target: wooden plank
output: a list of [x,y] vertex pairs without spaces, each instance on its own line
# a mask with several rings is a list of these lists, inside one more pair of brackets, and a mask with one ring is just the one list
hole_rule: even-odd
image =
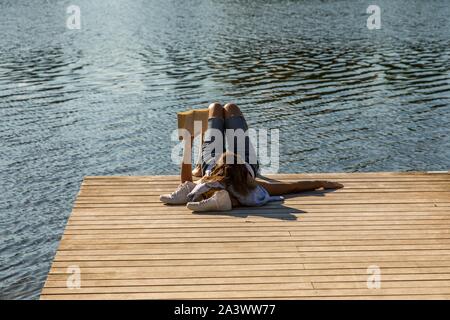
[[[196,239],[197,243],[205,244],[206,245],[220,241],[222,243],[248,243],[256,245],[272,246],[275,245],[279,246],[279,242],[286,242],[286,245],[290,245],[309,246],[313,247],[320,246],[346,246],[350,247],[376,243],[378,245],[417,245],[450,244],[450,236],[446,238],[439,237],[425,238],[420,238],[416,236],[416,239],[388,239],[380,237],[375,239],[360,238],[358,239],[341,238],[335,239],[308,239],[308,237],[257,237],[247,238],[245,235],[240,237],[197,238]],[[169,245],[181,243],[185,244],[188,242],[178,241],[170,241],[166,238],[159,239],[151,238],[149,239],[108,239],[98,240],[94,243],[96,248],[106,248],[117,245],[123,245],[135,248],[140,245],[157,244],[161,247],[172,247]],[[85,248],[91,248],[94,246],[91,239],[84,240],[62,239],[60,249]]]
[[62,252],[58,252],[54,260],[57,261],[78,261],[122,259],[129,259],[164,260],[197,260],[201,259],[208,260],[222,259],[267,258],[306,258],[335,258],[343,256],[354,257],[370,257],[382,255],[388,257],[398,256],[397,257],[414,255],[421,256],[430,256],[441,255],[446,258],[449,258],[450,250],[436,249],[430,250],[372,250],[370,251],[358,250],[339,252],[322,251],[300,252],[296,253],[292,252],[244,252],[222,253],[190,253],[166,255],[162,254],[156,254],[141,252],[128,253],[125,251],[114,252],[108,251],[73,252],[73,254],[62,254]]
[[[363,281],[345,282],[292,282],[288,283],[284,282],[278,283],[225,284],[216,284],[212,285],[208,284],[180,285],[147,285],[135,282],[127,282],[127,285],[117,286],[84,286],[76,291],[79,294],[114,293],[133,293],[142,292],[157,293],[162,292],[166,293],[173,292],[196,292],[200,291],[219,292],[223,291],[234,292],[261,290],[271,290],[275,291],[292,290],[301,290],[306,293],[310,290],[321,290],[350,289],[360,289],[367,290],[367,284]],[[420,281],[387,281],[383,282],[383,288],[393,289],[410,288],[441,288],[446,291],[450,286],[450,280],[424,280]],[[73,290],[68,289],[64,287],[48,287],[43,290],[43,294],[51,295],[58,294],[73,294]]]
[[[158,275],[162,278],[173,278],[207,277],[209,278],[216,277],[239,276],[243,277],[248,276],[275,276],[288,275],[305,276],[338,275],[365,275],[367,280],[367,270],[370,265],[366,264],[357,265],[349,264],[347,269],[340,266],[336,268],[320,265],[316,265],[307,269],[301,264],[290,263],[288,264],[275,264],[227,265],[226,268],[216,268],[216,271],[209,265],[192,265],[188,268],[180,266],[171,266],[171,269],[166,266],[133,265],[109,266],[105,265],[97,266],[83,266],[80,270],[84,273],[95,274],[93,273],[106,274],[115,272],[126,274],[138,274],[142,271],[141,275]],[[450,269],[449,264],[435,262],[435,266],[423,265],[417,266],[415,263],[405,264],[400,263],[380,264],[380,269],[384,275],[391,274],[416,274],[420,273],[447,274]],[[52,274],[67,274],[67,269],[70,264],[61,267],[53,266],[50,272]],[[120,271],[116,271],[119,267]]]
[[[345,230],[346,231],[356,231],[365,232],[375,230],[384,230],[388,231],[393,230],[436,230],[440,232],[448,230],[448,226],[438,224],[430,225],[417,224],[405,225],[398,224],[394,225],[387,224],[381,225],[370,224],[366,225],[341,225],[319,226],[306,226],[302,224],[294,224],[282,223],[274,224],[266,223],[262,224],[252,223],[246,223],[245,221],[240,223],[228,223],[227,226],[234,229],[235,231],[247,229],[251,226],[255,230],[272,230],[275,226],[277,230],[302,231],[320,231],[324,232]],[[145,230],[148,232],[157,232],[164,228],[168,230],[173,229],[178,231],[184,228],[191,231],[210,230],[221,230],[223,227],[223,223],[214,224],[210,223],[201,225],[193,223],[189,224],[153,224],[117,225],[77,226],[67,225],[66,230],[67,234],[71,234],[90,233],[95,233],[99,234],[106,233],[133,233],[137,230]]]
[[[163,228],[155,230],[150,230],[142,229],[137,231],[125,229],[118,233],[110,230],[76,230],[72,232],[67,231],[63,237],[98,238],[101,236],[101,238],[153,238],[176,237],[201,237],[195,235],[206,235],[211,236],[224,234],[225,235],[241,234],[251,236],[259,233],[274,232],[272,227],[257,226],[255,227],[233,228],[223,227],[212,230],[206,229],[197,229],[181,228],[177,229]],[[275,232],[281,232],[283,236],[287,233],[292,236],[304,236],[314,240],[314,237],[324,238],[333,237],[365,236],[369,237],[382,236],[412,236],[417,235],[418,237],[427,236],[444,237],[449,234],[450,230],[446,228],[440,229],[424,229],[410,228],[402,230],[391,229],[385,230],[374,229],[364,230],[364,232],[357,232],[360,230],[330,230],[324,233],[320,230],[309,230],[296,226],[292,226]]]
[[[323,222],[325,223],[304,220],[302,221],[273,219],[273,221],[252,221],[246,218],[241,221],[237,221],[229,222],[228,226],[235,227],[247,226],[249,224],[253,224],[261,226],[280,227],[289,227],[298,226],[306,229],[327,230],[330,228],[342,227],[342,229],[360,227],[361,229],[387,229],[391,228],[407,229],[413,226],[417,228],[431,228],[444,229],[449,227],[449,224],[438,220],[421,221],[417,220],[409,221],[361,221],[357,222],[349,221]],[[127,223],[113,222],[109,223],[100,221],[77,222],[68,221],[67,229],[115,229],[148,228],[148,229],[161,227],[172,228],[207,228],[222,227],[224,222],[216,221],[184,221],[162,220],[153,220],[149,221],[128,221]]]
[[[328,252],[333,253],[352,252],[361,252],[368,253],[371,251],[385,251],[387,255],[389,252],[408,251],[450,250],[450,244],[423,244],[389,245],[372,245],[368,244],[354,245],[350,246],[346,245],[320,246],[322,245],[305,246],[300,243],[294,243],[297,247],[297,251],[301,253],[313,252],[314,253]],[[80,245],[74,244],[66,245],[62,245],[60,254],[72,255],[107,254],[112,254],[115,252],[125,254],[158,254],[165,251],[160,249],[155,249],[151,247],[153,243],[148,244],[132,244]],[[279,252],[295,252],[295,247],[291,247],[285,248],[281,246],[269,245],[262,242],[256,242],[251,247],[241,246],[231,249],[243,253],[264,252],[270,252],[274,251]],[[180,255],[192,254],[200,250],[196,248],[189,248],[185,250],[180,249],[177,253]],[[266,248],[260,248],[263,244]],[[201,248],[206,251],[209,248]],[[228,247],[221,247],[222,250]],[[178,250],[173,249],[174,253]],[[203,242],[195,242],[198,244]]]
[[81,268],[88,267],[118,267],[127,266],[131,267],[135,266],[140,267],[160,267],[167,268],[168,266],[175,268],[197,267],[201,266],[210,268],[213,267],[224,266],[236,268],[239,267],[261,269],[270,266],[273,268],[289,268],[293,265],[297,266],[300,265],[305,269],[334,269],[357,268],[366,268],[375,261],[380,268],[415,267],[439,267],[441,266],[450,267],[450,261],[447,259],[431,257],[426,260],[409,260],[408,257],[401,259],[390,259],[394,261],[379,260],[376,258],[362,262],[363,259],[349,262],[313,262],[307,259],[301,258],[279,258],[241,259],[229,259],[220,261],[214,260],[135,260],[130,259],[126,261],[120,260],[103,260],[83,261],[55,261],[52,267],[59,268],[66,268],[71,265],[76,264]]
[[[418,175],[385,175],[385,176],[373,174],[355,174],[347,173],[342,175],[325,174],[303,175],[284,175],[278,174],[274,176],[269,175],[265,177],[256,178],[259,181],[269,181],[273,182],[282,181],[324,180],[343,180],[361,183],[377,181],[387,183],[394,181],[415,181],[419,182],[424,181],[445,181],[450,179],[450,174],[440,174],[428,175],[424,174]],[[172,178],[164,178],[164,176],[136,177],[132,176],[128,177],[119,177],[102,178],[94,179],[84,178],[83,185],[97,185],[103,183],[118,183],[120,182],[126,185],[139,184],[145,184],[150,185],[159,183],[166,184],[175,184],[180,183],[180,177]],[[194,178],[194,181],[198,181],[198,178]]]
[[[109,283],[117,285],[118,281],[124,283],[130,282],[133,283],[139,282],[150,285],[166,285],[185,284],[189,285],[198,284],[226,284],[230,283],[239,284],[262,283],[305,282],[305,281],[318,283],[319,282],[360,282],[367,283],[367,275],[360,272],[356,274],[339,275],[333,274],[311,275],[307,276],[303,275],[243,276],[225,277],[227,276],[205,277],[157,277],[154,275],[146,273],[142,274],[134,273],[87,273],[82,275],[82,281],[86,282],[86,286],[92,285],[93,286],[105,286]],[[406,274],[401,274],[396,273],[392,274],[382,274],[383,281],[405,281],[446,280],[450,280],[448,274],[442,273],[424,273],[416,274],[412,273]],[[70,273],[49,274],[48,280],[53,282],[52,287],[66,287],[65,283]]]
[[351,256],[343,255],[332,257],[319,257],[288,255],[284,257],[272,257],[268,256],[258,257],[245,257],[247,256],[215,259],[206,258],[190,259],[177,259],[177,257],[171,257],[167,259],[155,259],[155,255],[101,255],[79,256],[59,256],[55,257],[54,264],[56,266],[60,263],[66,265],[67,263],[76,262],[82,263],[86,262],[97,262],[100,264],[106,261],[113,261],[119,263],[125,262],[134,263],[145,263],[149,265],[159,266],[166,265],[231,265],[268,263],[266,264],[285,263],[303,263],[304,265],[313,264],[332,264],[359,263],[370,264],[375,262],[379,263],[388,262],[403,262],[408,263],[412,262],[433,261],[448,261],[449,256],[441,254],[435,254],[425,255],[414,252],[396,256],[390,255],[375,254],[370,256]]
[[[423,176],[431,176],[436,175],[441,176],[446,174],[449,175],[449,172],[439,173],[434,173],[418,171],[412,171],[408,172],[360,172],[348,173],[344,172],[338,173],[334,172],[330,173],[301,173],[279,174],[269,174],[265,176],[273,179],[282,179],[288,177],[313,178],[321,179],[326,176],[327,177],[359,177],[364,178],[372,176],[378,177],[391,176],[406,176],[410,177]],[[85,176],[84,179],[85,181],[92,180],[100,180],[104,179],[109,180],[117,180],[115,179],[137,181],[146,180],[144,181],[174,180],[178,181],[180,179],[179,175],[169,175],[147,176],[116,176]]]
[[169,206],[152,208],[150,212],[148,208],[74,208],[72,214],[74,216],[100,214],[110,215],[133,214],[145,214],[149,215],[166,214],[166,215],[177,214],[201,216],[220,215],[249,214],[280,213],[288,213],[292,212],[301,213],[319,213],[338,214],[342,213],[346,214],[351,213],[361,214],[372,213],[378,213],[393,214],[406,212],[411,214],[420,213],[439,212],[441,214],[450,214],[450,208],[431,203],[419,204],[387,204],[382,206],[362,204],[356,205],[344,205],[338,206],[318,204],[318,205],[293,206],[289,207],[277,205],[270,203],[258,209],[245,207],[237,208],[230,212],[219,212],[197,213],[190,212],[185,206]]
[[[441,202],[448,202],[448,195],[449,191],[435,191],[427,193],[419,192],[379,192],[375,191],[368,193],[358,192],[346,193],[337,191],[333,192],[317,191],[315,192],[294,194],[287,196],[285,201],[294,203],[305,200],[318,200],[322,201],[327,200],[337,200],[341,199],[350,200],[371,199],[380,201],[383,200],[390,200],[394,199],[401,201],[416,199],[421,200],[421,202],[433,202],[437,200],[445,200]],[[114,195],[92,196],[86,196],[80,195],[76,202],[80,204],[85,203],[93,204],[98,203],[156,203],[160,204],[158,195],[145,196],[135,195]]]
[[174,215],[169,217],[161,215],[95,215],[73,216],[70,219],[71,223],[78,222],[82,223],[95,221],[102,222],[112,222],[131,221],[129,220],[146,222],[153,221],[161,221],[185,219],[191,221],[199,221],[199,220],[227,222],[237,218],[249,218],[245,221],[263,221],[270,218],[275,219],[291,219],[301,221],[317,222],[318,221],[326,222],[347,221],[360,221],[362,216],[367,221],[397,221],[418,220],[422,221],[437,220],[447,223],[450,218],[450,214],[435,215],[420,213],[413,215],[406,214],[395,216],[389,215],[371,214],[361,215],[359,218],[356,214],[352,215],[343,214],[334,216],[332,215],[309,215],[294,213],[275,214],[270,212],[259,215],[238,214],[228,215],[210,215],[206,216],[196,215]]
[[317,214],[313,215],[309,214],[293,212],[274,213],[269,211],[258,214],[237,213],[229,214],[217,214],[213,215],[195,214],[163,215],[153,214],[107,215],[103,214],[99,215],[95,214],[87,215],[75,215],[70,218],[71,223],[79,222],[81,224],[85,223],[90,224],[94,221],[105,223],[110,223],[114,222],[118,223],[132,220],[142,222],[161,221],[165,221],[169,220],[176,221],[183,219],[191,221],[211,221],[215,222],[219,221],[227,222],[239,218],[247,218],[247,221],[265,221],[270,218],[275,219],[288,219],[311,222],[320,221],[324,222],[347,221],[360,221],[362,216],[367,221],[394,221],[417,220],[421,221],[438,220],[445,223],[450,219],[450,215],[446,212],[434,214],[425,212],[398,214],[362,214],[359,216],[356,214]]
[[[425,185],[421,186],[393,186],[390,188],[379,188],[368,186],[358,188],[346,186],[345,188],[334,191],[334,194],[353,194],[376,193],[382,195],[393,193],[405,194],[408,195],[411,193],[418,193],[445,192],[450,191],[450,186],[445,185],[441,187],[428,187]],[[150,196],[159,197],[160,194],[173,192],[173,188],[159,188],[157,190],[150,188],[114,188],[108,189],[104,188],[100,189],[96,189],[82,188],[79,193],[79,197],[87,198],[91,197],[112,196]],[[298,195],[311,195],[314,193],[309,193],[303,192]],[[319,192],[315,193],[319,195]]]
[[[227,284],[205,285],[176,285],[162,286],[158,285],[148,286],[143,285],[125,286],[93,287],[83,287],[77,290],[77,294],[102,293],[120,293],[153,292],[157,293],[162,292],[195,292],[201,290],[216,292],[228,291],[265,290],[299,290],[313,289],[313,288],[310,282],[296,282],[298,283],[264,284]],[[74,291],[69,289],[62,287],[64,288],[46,288],[43,290],[43,294],[70,294]]]
[[61,255],[59,251],[54,259],[55,262],[76,261],[128,261],[143,260],[152,261],[154,265],[166,264],[170,265],[177,262],[185,263],[201,261],[204,263],[211,264],[219,262],[227,262],[227,264],[239,264],[240,261],[246,261],[246,259],[251,259],[257,261],[267,261],[275,259],[282,261],[285,259],[295,261],[299,261],[295,259],[301,259],[302,263],[337,262],[342,261],[346,262],[361,261],[372,263],[374,261],[397,261],[400,259],[407,259],[414,256],[418,260],[445,260],[450,258],[448,251],[436,250],[430,251],[420,251],[422,252],[413,251],[395,252],[395,254],[387,254],[383,251],[374,252],[364,255],[360,254],[344,254],[334,255],[320,254],[322,255],[312,254],[278,253],[262,253],[258,254],[252,253],[251,255],[247,253],[217,254],[186,254],[181,256],[169,255],[164,256],[151,254],[121,254],[117,253],[113,254],[71,255]]
[[[249,217],[241,218],[240,223],[247,223],[253,222],[258,224],[276,226],[282,224],[300,224],[305,227],[310,226],[334,226],[338,225],[342,226],[387,225],[429,225],[450,226],[450,222],[448,218],[438,219],[428,219],[424,218],[418,219],[403,219],[380,220],[364,219],[364,221],[352,219],[348,220],[336,218],[322,221],[318,220],[311,220],[300,217],[277,219],[261,219],[261,217]],[[172,219],[136,219],[131,221],[126,219],[124,220],[109,220],[105,219],[99,220],[69,220],[67,225],[74,226],[106,226],[110,225],[121,226],[135,225],[140,223],[143,225],[169,225],[182,226],[185,224],[190,225],[194,224],[207,226],[211,227],[219,225],[224,222],[231,222],[231,220],[238,224],[240,222],[236,222],[236,216],[234,220],[226,217],[219,219],[197,219],[199,220],[190,219],[182,222]]]
[[[382,192],[373,189],[369,192],[362,192],[353,190],[350,192],[344,188],[336,191],[325,191],[303,192],[296,195],[290,195],[288,199],[298,196],[300,198],[315,196],[318,197],[323,197],[331,199],[338,198],[353,199],[378,198],[384,199],[408,197],[415,197],[427,200],[435,198],[443,198],[448,200],[448,191],[437,190],[424,194],[424,192],[408,191],[400,192],[391,190]],[[142,202],[159,201],[159,194],[149,195],[103,195],[99,196],[95,195],[84,195],[82,193],[77,197],[77,202],[95,203],[97,201],[105,201],[110,202],[113,200],[120,203],[125,202]]]
[[[287,199],[282,202],[280,200],[279,205],[283,204],[286,206],[315,205],[315,204],[319,205],[327,204],[331,206],[348,205],[366,205],[370,204],[375,205],[398,204],[411,204],[438,205],[450,206],[450,202],[444,201],[438,198],[434,199],[419,199],[415,198],[395,199],[340,199],[336,200],[315,198],[311,198]],[[111,203],[100,202],[96,203],[75,203],[74,208],[131,208],[138,207],[147,208],[147,210],[151,210],[154,208],[160,208],[161,204],[157,202],[125,202]],[[273,207],[276,204],[272,204]]]

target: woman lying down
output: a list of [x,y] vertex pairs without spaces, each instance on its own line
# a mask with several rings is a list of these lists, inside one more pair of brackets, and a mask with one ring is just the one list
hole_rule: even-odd
[[223,107],[218,103],[214,103],[209,106],[208,130],[205,135],[205,140],[202,146],[202,166],[194,170],[194,174],[202,178],[195,184],[192,179],[191,164],[183,164],[181,170],[181,177],[182,183],[173,193],[159,196],[162,203],[179,205],[186,204],[189,209],[195,211],[227,211],[239,206],[261,206],[269,202],[283,200],[283,195],[298,192],[315,190],[320,188],[329,189],[338,189],[343,187],[341,183],[320,180],[316,181],[303,181],[283,183],[279,182],[274,183],[256,180],[259,168],[258,161],[250,161],[254,155],[254,149],[250,142],[249,137],[245,136],[245,149],[239,153],[237,149],[240,143],[235,143],[233,152],[227,151],[217,157],[215,153],[216,147],[214,143],[215,137],[209,132],[221,132],[224,142],[227,137],[225,130],[236,130],[240,129],[247,133],[248,128],[245,118],[238,107],[234,104],[227,104]]

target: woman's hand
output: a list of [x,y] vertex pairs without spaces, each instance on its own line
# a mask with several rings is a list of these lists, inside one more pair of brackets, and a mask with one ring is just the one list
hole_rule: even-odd
[[321,181],[322,183],[322,187],[325,189],[340,189],[344,187],[344,185],[340,183],[336,182],[328,181]]
[[192,175],[195,177],[200,177],[201,179],[202,175],[202,171],[201,166],[197,164],[192,171]]

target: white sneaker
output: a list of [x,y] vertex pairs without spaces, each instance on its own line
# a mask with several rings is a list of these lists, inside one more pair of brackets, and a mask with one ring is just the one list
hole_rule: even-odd
[[229,195],[226,190],[221,190],[216,192],[213,196],[207,199],[203,200],[199,202],[187,202],[187,208],[193,211],[199,212],[202,211],[228,211],[232,209],[232,203]]
[[167,204],[185,204],[188,202],[187,197],[188,194],[193,190],[196,185],[196,184],[190,181],[183,182],[185,183],[179,185],[175,191],[170,194],[165,194],[160,196],[160,201]]

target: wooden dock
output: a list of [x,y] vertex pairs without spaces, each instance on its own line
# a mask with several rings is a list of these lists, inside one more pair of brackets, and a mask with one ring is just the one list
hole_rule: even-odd
[[[41,299],[231,299],[262,298],[279,299],[450,299],[450,173],[353,173],[348,174],[284,174],[270,177],[279,180],[328,179],[343,182],[346,188],[332,192],[311,192],[290,197],[283,203],[273,203],[260,208],[244,208],[225,213],[194,214],[182,206],[166,206],[159,202],[159,194],[171,191],[178,185],[178,176],[119,177],[85,177],[41,295]],[[67,281],[74,267],[80,270],[80,288],[67,288]]]

